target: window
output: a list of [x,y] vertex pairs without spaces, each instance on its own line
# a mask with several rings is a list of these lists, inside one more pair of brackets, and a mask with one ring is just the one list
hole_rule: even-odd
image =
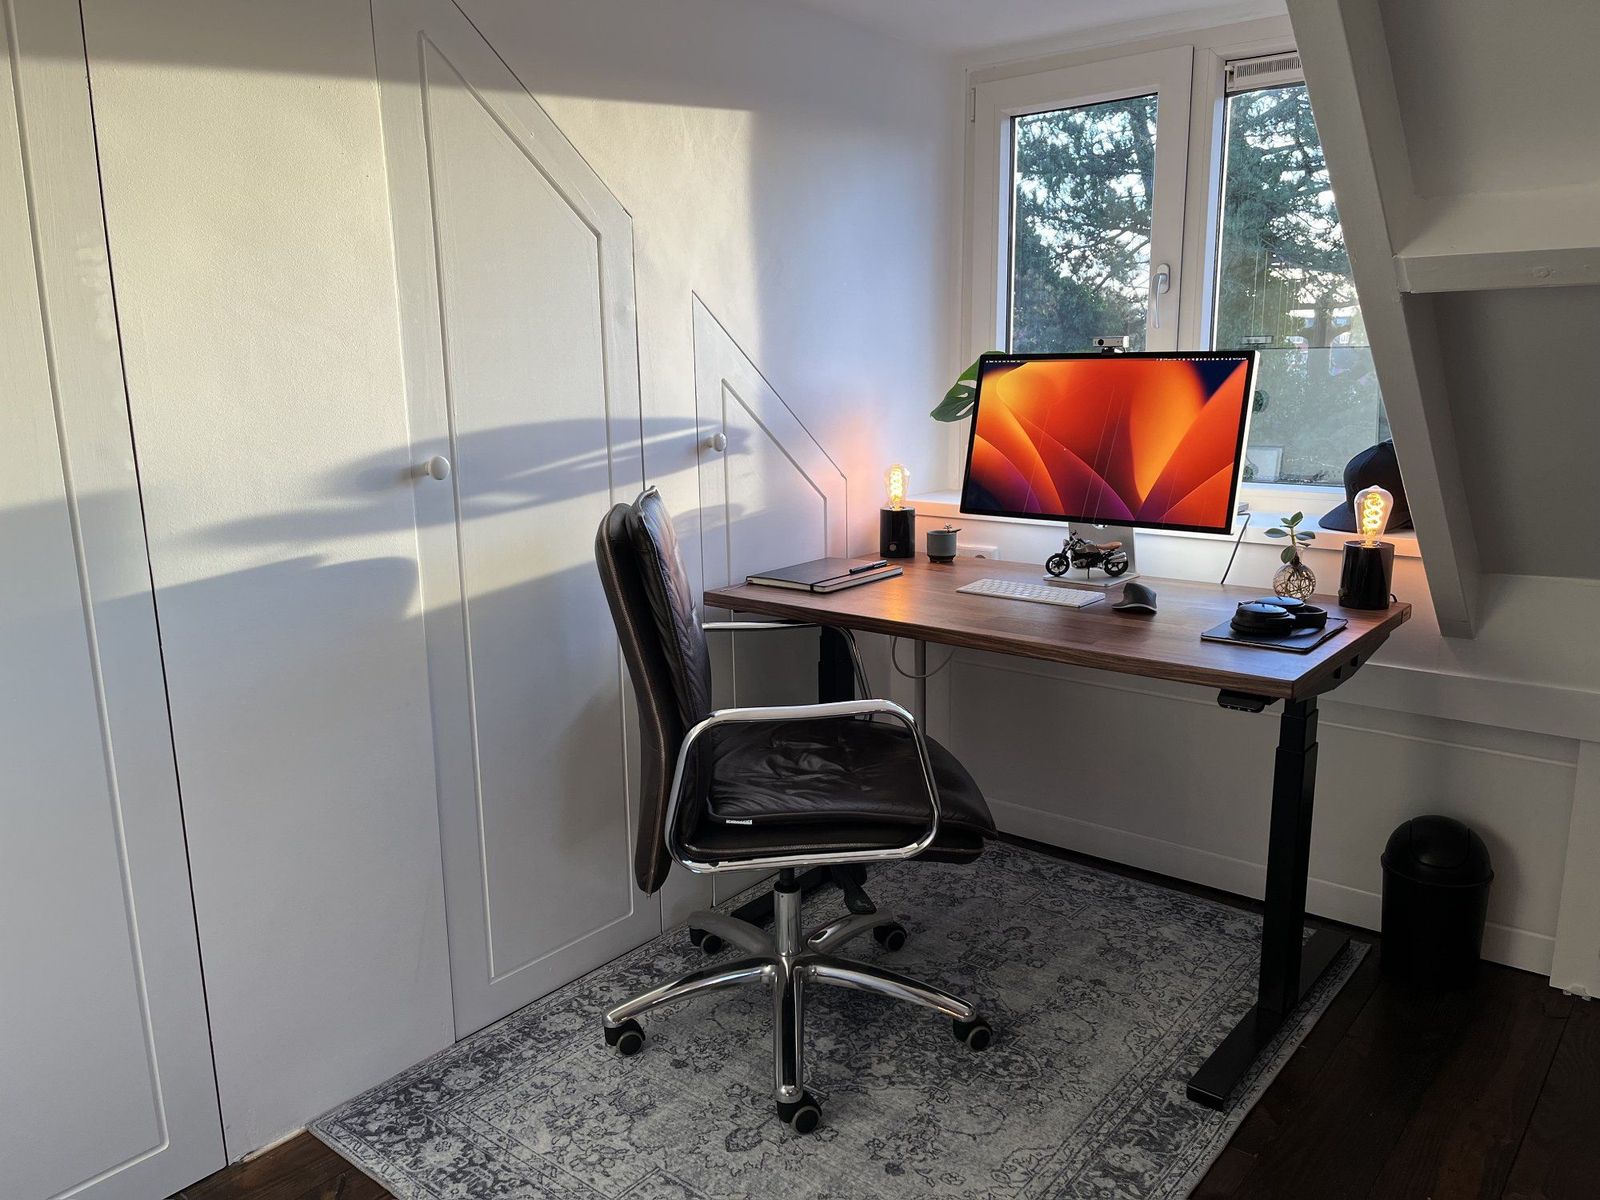
[[1297,83],[1238,91],[1226,99],[1226,150],[1221,185],[1213,338],[1215,348],[1258,348],[1260,368],[1247,457],[1246,479],[1264,483],[1339,484],[1345,463],[1360,450],[1390,436],[1332,192],[1305,85]]
[[1087,346],[1098,335],[1128,335],[1130,349],[1144,349],[1147,319],[1157,96],[1145,96],[1021,116],[1013,120],[1009,349],[1028,352]]
[[[1390,436],[1329,178],[1296,55],[1253,57],[1180,47],[1077,66],[998,78],[977,84],[972,96],[974,185],[969,242],[970,353],[996,348],[1020,351],[1087,350],[1098,335],[1127,335],[1129,349],[1257,349],[1262,357],[1245,467],[1246,482],[1308,490],[1339,487],[1344,466],[1359,450]],[[1214,104],[1214,120],[1190,122],[1195,103]]]
[[[1102,62],[1002,79],[978,85],[973,96],[974,209],[969,264],[972,353],[999,348],[1030,351],[1088,347],[1096,335],[1127,335],[1133,348],[1177,349],[1178,288],[1176,278],[1182,239],[1189,99],[1193,52],[1181,47]],[[1154,289],[1150,281],[1164,272],[1169,286]]]

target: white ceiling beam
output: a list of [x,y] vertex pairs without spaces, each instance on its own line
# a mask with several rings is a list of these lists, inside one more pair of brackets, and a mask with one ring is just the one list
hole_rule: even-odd
[[1416,214],[1416,229],[1395,255],[1396,278],[1401,290],[1417,293],[1600,284],[1600,183],[1509,192],[1471,193],[1427,199]]
[[1288,9],[1337,200],[1346,244],[1440,629],[1447,635],[1470,638],[1475,633],[1479,563],[1447,395],[1430,297],[1404,294],[1396,282],[1395,246],[1410,239],[1418,224],[1418,210],[1383,25],[1375,0],[1288,0]]

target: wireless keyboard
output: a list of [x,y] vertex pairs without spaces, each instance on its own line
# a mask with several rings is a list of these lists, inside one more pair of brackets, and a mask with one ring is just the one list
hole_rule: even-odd
[[1103,594],[1086,590],[1005,579],[986,578],[958,587],[959,592],[1076,609],[1096,603],[1103,599]]

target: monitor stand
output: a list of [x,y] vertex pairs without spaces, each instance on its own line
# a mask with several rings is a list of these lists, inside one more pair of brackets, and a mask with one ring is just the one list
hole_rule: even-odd
[[1136,531],[1130,527],[1085,524],[1074,522],[1068,525],[1069,533],[1074,533],[1093,543],[1121,542],[1120,549],[1126,552],[1129,563],[1128,568],[1120,574],[1113,576],[1098,568],[1072,568],[1063,576],[1057,577],[1044,573],[1043,582],[1055,586],[1089,588],[1108,590],[1120,587],[1128,581],[1138,577],[1136,545]]

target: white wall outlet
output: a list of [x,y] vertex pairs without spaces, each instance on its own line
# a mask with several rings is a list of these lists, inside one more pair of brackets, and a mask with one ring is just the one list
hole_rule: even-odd
[[965,543],[958,543],[958,557],[965,557],[992,560],[1000,560],[1001,556],[998,546],[992,545]]

